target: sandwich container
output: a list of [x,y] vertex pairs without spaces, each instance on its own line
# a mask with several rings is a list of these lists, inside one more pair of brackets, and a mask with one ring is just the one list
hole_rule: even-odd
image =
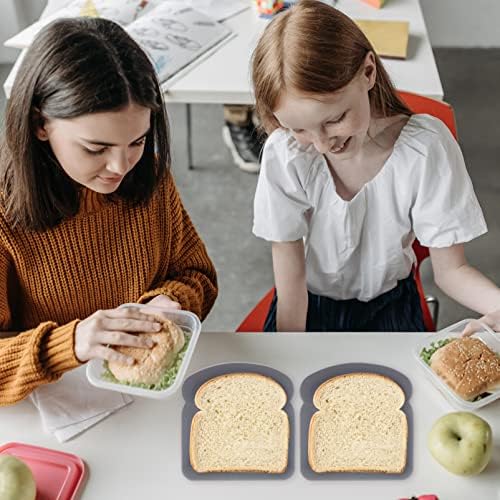
[[[264,481],[284,480],[289,478],[293,475],[295,468],[295,417],[291,402],[293,394],[293,384],[289,377],[283,373],[268,366],[244,362],[233,362],[231,363],[223,363],[207,367],[189,376],[184,382],[182,392],[185,403],[182,413],[181,425],[182,433],[182,472],[187,479],[195,481],[218,481],[222,480],[229,481],[239,480],[248,481]],[[218,376],[237,372],[256,373],[272,378],[281,385],[287,395],[287,401],[283,409],[288,415],[290,430],[287,468],[283,473],[273,474],[258,472],[215,472],[199,473],[194,470],[190,462],[190,451],[191,423],[196,413],[200,411],[195,402],[195,396],[198,389],[207,381]]]
[[189,343],[174,381],[168,388],[161,390],[157,390],[142,388],[114,382],[103,379],[102,375],[105,371],[104,360],[94,359],[88,362],[86,370],[87,380],[94,386],[104,389],[116,391],[142,397],[157,399],[165,399],[171,396],[179,390],[185,377],[188,367],[196,346],[201,330],[201,323],[198,317],[194,314],[188,311],[173,311],[151,306],[143,305],[142,304],[125,304],[119,307],[132,307],[138,309],[142,309],[147,308],[148,312],[153,313],[157,312],[158,314],[166,317],[179,326],[189,338]]
[[[423,341],[418,344],[414,354],[418,363],[422,368],[426,376],[431,382],[445,397],[454,408],[470,411],[476,410],[500,399],[500,389],[495,390],[488,395],[476,401],[468,401],[463,399],[450,388],[431,368],[420,356],[422,349],[430,347],[432,342],[437,342],[441,340],[452,338],[460,338],[464,329],[472,319],[465,319],[442,330],[435,334],[427,335]],[[500,356],[500,336],[494,332],[486,325],[482,323],[482,330],[476,333],[472,336],[479,339]]]
[[[301,471],[304,478],[314,481],[371,481],[375,479],[386,480],[401,480],[410,477],[413,471],[414,451],[414,424],[413,411],[411,405],[411,397],[413,390],[411,382],[406,375],[388,366],[366,363],[347,363],[327,367],[311,374],[304,379],[300,387],[300,393],[303,405],[300,411],[300,427]],[[320,411],[313,403],[314,395],[319,386],[330,378],[351,373],[375,373],[389,378],[398,384],[405,394],[405,402],[400,409],[406,416],[408,427],[408,433],[406,455],[406,465],[402,473],[362,472],[327,472],[317,473],[311,467],[308,459],[309,437],[309,427],[314,414]]]

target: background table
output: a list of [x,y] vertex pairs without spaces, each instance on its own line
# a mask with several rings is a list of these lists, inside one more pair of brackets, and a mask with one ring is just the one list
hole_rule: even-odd
[[[251,8],[229,19],[225,22],[236,35],[201,63],[194,63],[188,71],[178,80],[164,85],[166,102],[186,103],[188,166],[192,167],[192,116],[191,103],[253,104],[254,100],[251,85],[250,62],[252,53],[260,34],[269,21],[258,17]],[[421,9],[418,0],[393,0],[381,9],[376,9],[357,0],[339,0],[336,5],[338,9],[353,18],[362,19],[395,20],[407,20],[410,24],[410,36],[407,60],[383,59],[384,64],[397,89],[443,100],[443,90]]]
[[[170,85],[166,85],[166,99],[171,102],[198,103],[253,104],[253,97],[251,89],[250,66],[251,55],[260,34],[269,21],[257,17],[252,9],[248,9],[224,22],[238,35],[232,39],[200,64],[196,65],[181,78]],[[376,9],[358,0],[339,0],[336,7],[350,17],[359,19],[402,20],[408,21],[410,34],[408,56],[407,60],[398,60],[382,59],[395,85],[399,89],[438,99],[443,99],[443,90],[421,9],[418,0],[393,0],[381,9]]]
[[[252,7],[225,21],[235,35],[213,51],[212,51],[186,68],[182,73],[163,85],[166,102],[186,103],[187,141],[187,160],[189,168],[193,167],[192,154],[193,147],[192,124],[193,117],[191,104],[196,103],[252,104],[254,100],[251,86],[250,65],[251,55],[260,34],[267,24],[268,20],[257,17]],[[427,32],[419,0],[393,0],[381,9],[376,9],[358,0],[338,0],[336,7],[352,18],[363,19],[394,20],[407,20],[410,24],[410,36],[407,60],[383,60],[390,76],[398,89],[419,94],[438,99],[443,99],[443,90]],[[49,0],[42,17],[49,15],[68,3],[68,0]],[[23,53],[21,54],[4,86],[8,96]]]
[[[18,441],[57,449],[79,455],[87,462],[89,477],[81,500],[106,499],[110,500],[180,498],[192,500],[220,500],[225,497],[246,500],[281,498],[294,499],[313,498],[391,500],[427,492],[438,494],[441,500],[500,500],[500,401],[479,411],[479,415],[488,420],[494,431],[494,456],[488,468],[478,477],[466,478],[451,475],[432,459],[426,447],[427,435],[434,421],[440,416],[453,410],[442,396],[424,377],[414,358],[413,350],[424,334],[416,333],[232,334],[202,332],[188,373],[219,363],[238,361],[268,365],[286,374],[294,383],[292,402],[295,418],[295,473],[287,480],[192,481],[185,478],[181,469],[181,415],[184,402],[180,393],[168,400],[160,401],[136,398],[135,402],[68,443],[60,444],[52,437],[43,433],[36,409],[28,402],[0,409],[0,444],[10,441]],[[300,472],[299,414],[302,403],[299,392],[301,381],[310,374],[325,367],[351,362],[364,362],[388,366],[401,372],[409,378],[414,388],[410,401],[413,412],[414,432],[413,472],[407,479],[331,480],[313,481],[305,479]]]

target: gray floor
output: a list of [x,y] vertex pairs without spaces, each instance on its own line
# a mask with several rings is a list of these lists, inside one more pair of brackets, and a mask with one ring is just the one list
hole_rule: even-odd
[[[251,236],[252,202],[257,176],[241,172],[234,166],[221,138],[222,108],[216,105],[193,105],[194,149],[194,162],[198,167],[192,171],[187,169],[186,159],[185,106],[171,104],[169,111],[173,134],[174,173],[185,204],[208,247],[219,273],[220,293],[216,305],[205,323],[205,330],[233,330],[253,305],[273,284],[270,250],[269,245]],[[487,235],[467,245],[468,260],[500,285],[500,222],[498,216],[500,205],[499,127],[497,123],[500,115],[500,49],[436,49],[435,54],[444,88],[445,98],[456,110],[460,141],[476,191],[483,208],[490,230]],[[441,306],[440,327],[475,315],[444,296],[433,284],[430,266],[426,264],[423,269],[424,286],[426,293],[438,296]],[[0,66],[0,81],[4,81],[10,67]],[[4,101],[0,99],[0,112],[3,117]]]

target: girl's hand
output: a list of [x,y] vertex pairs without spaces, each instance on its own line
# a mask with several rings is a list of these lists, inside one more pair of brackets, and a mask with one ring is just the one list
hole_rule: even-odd
[[153,307],[163,308],[169,310],[181,310],[182,308],[179,302],[174,301],[165,295],[158,295],[146,304]]
[[107,345],[118,345],[145,348],[153,348],[153,340],[144,338],[139,335],[133,335],[133,333],[156,332],[160,331],[161,325],[153,317],[134,308],[118,308],[109,310],[99,310],[78,324],[75,331],[75,344],[74,349],[76,357],[82,362],[95,358],[108,360],[130,365],[134,363],[134,359],[112,349]]
[[482,324],[485,324],[495,331],[500,333],[500,310],[497,310],[488,314],[477,320],[471,321],[466,327],[463,332],[463,336],[469,336],[482,329]]

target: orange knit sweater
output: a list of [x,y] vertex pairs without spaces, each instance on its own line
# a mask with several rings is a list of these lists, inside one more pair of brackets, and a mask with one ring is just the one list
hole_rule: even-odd
[[20,332],[16,336],[0,339],[0,406],[11,404],[25,397],[39,385],[57,380],[64,372],[81,365],[74,353],[74,332],[79,318],[83,319],[100,309],[110,309],[129,302],[144,302],[160,294],[165,294],[203,319],[211,308],[217,295],[216,273],[204,246],[185,211],[170,173],[146,206],[132,208],[123,202],[111,203],[105,201],[104,196],[88,190],[83,191],[80,211],[76,216],[47,231],[37,232],[10,228],[0,209],[0,338],[5,331]]

